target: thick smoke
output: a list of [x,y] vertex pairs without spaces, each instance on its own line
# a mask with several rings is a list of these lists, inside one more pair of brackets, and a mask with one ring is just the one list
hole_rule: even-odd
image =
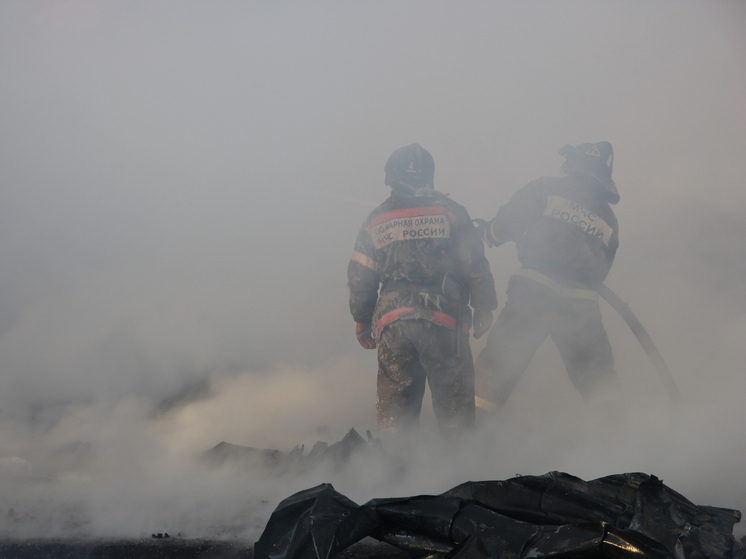
[[[0,4],[0,366],[0,536],[68,535],[133,537],[166,531],[197,537],[255,537],[276,503],[293,492],[327,480],[353,499],[442,491],[462,481],[562,470],[586,478],[627,471],[650,472],[698,503],[746,509],[743,484],[746,305],[746,211],[745,8],[731,2],[437,2],[297,3],[110,2],[67,0]],[[559,172],[561,145],[604,140],[614,143],[621,245],[607,284],[635,310],[664,354],[684,397],[674,407],[633,335],[609,307],[603,307],[628,410],[623,423],[585,406],[573,389],[551,344],[543,345],[498,420],[458,450],[441,448],[429,406],[422,413],[422,443],[399,470],[375,461],[288,478],[205,469],[194,457],[220,442],[286,451],[299,444],[339,440],[350,428],[374,430],[375,354],[357,347],[347,306],[346,265],[358,228],[373,205],[386,198],[382,168],[391,150],[420,142],[436,159],[436,187],[467,207],[474,217],[489,218],[527,181]],[[511,245],[488,250],[501,301],[509,276],[518,266]]]

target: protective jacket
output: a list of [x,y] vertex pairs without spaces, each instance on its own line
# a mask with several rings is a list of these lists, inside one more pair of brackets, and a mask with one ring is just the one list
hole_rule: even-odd
[[498,245],[508,241],[516,242],[519,262],[526,268],[537,271],[562,284],[576,282],[590,287],[604,281],[612,265],[618,246],[618,222],[610,206],[611,196],[596,179],[587,175],[573,175],[564,177],[544,177],[530,183],[517,192],[508,203],[501,207],[485,234],[485,240],[492,245]]
[[494,246],[511,240],[516,243],[518,259],[523,266],[510,279],[506,295],[506,302],[476,362],[476,393],[480,408],[492,409],[505,403],[538,348],[549,335],[558,349],[571,380],[584,399],[588,400],[616,380],[612,349],[603,326],[596,286],[606,279],[618,247],[618,222],[609,204],[618,201],[618,195],[604,187],[596,178],[587,175],[575,174],[563,177],[541,178],[528,184],[520,190],[501,208],[484,233],[485,240]]
[[419,190],[416,196],[406,196],[394,193],[369,215],[359,232],[348,268],[349,303],[353,319],[359,323],[372,323],[375,336],[380,339],[381,330],[396,320],[423,319],[451,329],[456,328],[456,317],[461,315],[467,331],[471,316],[465,305],[482,310],[494,310],[497,306],[495,287],[483,246],[465,208],[446,196],[430,188]]

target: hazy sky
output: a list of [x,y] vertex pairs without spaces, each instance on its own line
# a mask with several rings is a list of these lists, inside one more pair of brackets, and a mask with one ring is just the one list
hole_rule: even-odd
[[[515,190],[539,176],[559,173],[562,145],[609,140],[615,147],[614,177],[619,188],[620,250],[607,284],[631,305],[658,345],[684,394],[682,406],[672,407],[644,353],[620,318],[603,306],[620,376],[636,417],[622,434],[582,437],[590,420],[550,344],[540,350],[477,463],[436,467],[411,490],[438,493],[469,477],[500,478],[559,469],[587,478],[634,470],[652,472],[695,501],[726,507],[745,505],[746,270],[746,4],[734,1],[357,1],[0,1],[0,460],[76,442],[89,443],[99,451],[98,469],[59,494],[85,500],[100,516],[91,533],[137,535],[184,486],[162,482],[177,461],[222,441],[284,449],[314,439],[318,425],[327,425],[335,436],[354,426],[360,431],[374,428],[375,354],[358,348],[347,306],[346,266],[358,228],[371,208],[388,196],[382,166],[393,149],[418,141],[435,156],[436,187],[467,207],[473,217],[490,218]],[[518,267],[512,245],[488,251],[501,302],[509,275]],[[354,479],[337,488],[364,499],[410,488],[380,483],[369,496]],[[128,505],[153,512],[141,524],[119,522]],[[195,402],[169,407],[179,396],[202,387]],[[220,511],[230,490],[209,501]],[[144,496],[157,483],[164,491]]]

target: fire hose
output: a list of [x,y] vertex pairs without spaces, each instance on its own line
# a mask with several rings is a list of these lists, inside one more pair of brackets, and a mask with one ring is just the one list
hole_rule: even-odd
[[619,314],[629,327],[640,343],[653,365],[664,387],[672,401],[676,402],[680,398],[680,393],[667,365],[652,339],[642,324],[626,303],[625,303],[609,288],[605,284],[601,283],[597,288],[598,295],[602,298]]

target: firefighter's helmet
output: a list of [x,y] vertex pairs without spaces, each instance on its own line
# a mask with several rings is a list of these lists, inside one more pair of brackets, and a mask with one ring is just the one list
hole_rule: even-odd
[[584,174],[596,178],[604,187],[609,195],[609,201],[613,204],[619,201],[619,195],[615,183],[611,178],[613,167],[613,147],[609,142],[603,141],[595,143],[584,143],[574,147],[568,144],[561,148],[559,152],[566,160],[563,165],[563,170],[567,175]]
[[428,186],[432,187],[434,183],[434,161],[432,155],[418,144],[415,143],[395,150],[389,157],[385,166],[385,184],[395,189],[405,185],[417,189]]

